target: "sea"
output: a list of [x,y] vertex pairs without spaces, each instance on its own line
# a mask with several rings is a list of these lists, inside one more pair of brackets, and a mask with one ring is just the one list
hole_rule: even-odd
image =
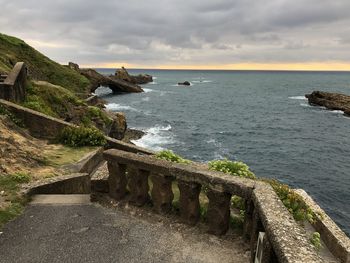
[[[146,73],[155,77],[153,82],[142,86],[145,92],[119,95],[112,94],[110,89],[103,87],[98,88],[96,93],[108,102],[106,106],[108,110],[126,113],[128,127],[143,130],[146,134],[140,139],[133,142],[137,145],[157,151],[167,148],[188,159],[204,162],[216,159],[225,159],[244,161],[258,177],[275,178],[295,188],[304,188],[349,237],[350,235],[350,118],[343,115],[343,111],[331,111],[321,107],[310,106],[304,95],[316,90],[344,93],[350,95],[350,72],[300,72],[270,71],[219,71],[185,70],[128,70],[132,74]],[[101,74],[115,74],[113,69],[97,69]],[[189,81],[192,86],[179,86],[177,82]]]

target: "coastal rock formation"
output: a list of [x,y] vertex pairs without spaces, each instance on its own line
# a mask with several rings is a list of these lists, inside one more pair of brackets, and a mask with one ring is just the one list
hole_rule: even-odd
[[68,67],[74,70],[79,72],[80,74],[84,76],[91,82],[90,89],[91,92],[94,92],[98,87],[103,86],[109,87],[113,92],[114,93],[136,93],[143,92],[143,89],[139,86],[123,80],[115,78],[111,78],[110,76],[105,76],[97,72],[96,70],[92,69],[81,69],[77,64],[70,62],[69,61]]
[[121,140],[124,138],[125,133],[127,129],[127,124],[126,119],[124,113],[118,112],[114,112],[116,113],[110,113],[110,117],[111,116],[113,120],[110,131],[109,132],[109,136],[116,139]]
[[114,76],[109,76],[113,79],[118,79],[123,80],[130,83],[137,84],[146,84],[153,81],[153,77],[151,75],[145,74],[140,74],[135,76],[131,75],[130,75],[124,67],[120,68],[122,69],[117,69]]
[[178,85],[190,86],[192,84],[188,81],[183,81],[185,82],[179,82]]
[[310,105],[314,105],[323,106],[331,110],[340,110],[344,112],[344,114],[350,116],[350,96],[342,94],[325,92],[319,91],[315,91],[310,94],[305,95]]

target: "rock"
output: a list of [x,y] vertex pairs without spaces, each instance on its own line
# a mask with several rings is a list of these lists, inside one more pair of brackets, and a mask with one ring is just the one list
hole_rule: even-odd
[[113,77],[115,76],[105,76],[97,72],[96,70],[92,69],[80,69],[78,64],[72,63],[74,62],[69,62],[68,67],[72,69],[73,70],[77,71],[82,75],[86,77],[91,83],[90,88],[90,92],[94,92],[98,87],[103,86],[109,87],[113,92],[114,93],[136,93],[143,92],[143,89],[139,86],[131,82],[125,81],[121,79],[115,78]]
[[190,86],[192,84],[188,81],[183,81],[185,82],[179,82],[178,85]]
[[121,140],[124,138],[125,133],[127,129],[127,125],[126,120],[124,113],[118,112],[114,112],[116,113],[110,113],[113,120],[113,121],[109,134],[109,136],[116,139]]
[[342,94],[325,92],[319,91],[315,91],[310,94],[305,95],[310,105],[314,105],[323,106],[331,110],[340,110],[344,112],[344,114],[350,116],[350,96]]
[[134,76],[129,74],[127,71],[123,66],[121,69],[117,69],[114,76],[111,76],[112,79],[119,79],[130,83],[137,84],[145,84],[153,81],[153,77],[151,75],[145,74],[141,74]]
[[68,67],[71,69],[79,72],[79,65],[75,63],[71,62],[69,62]]
[[109,87],[113,92],[114,93],[136,93],[143,92],[143,89],[137,85],[126,81],[105,76],[99,73],[92,69],[80,69],[80,73],[90,80],[91,84],[90,92],[94,92],[98,87],[103,86]]

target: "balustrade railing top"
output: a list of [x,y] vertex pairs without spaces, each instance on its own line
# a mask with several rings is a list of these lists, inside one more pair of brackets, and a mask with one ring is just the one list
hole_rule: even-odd
[[[246,205],[244,224],[244,234],[250,241],[251,247],[252,263],[254,259],[256,245],[258,238],[259,232],[265,232],[262,254],[262,262],[324,262],[317,254],[308,239],[305,232],[295,221],[274,192],[270,185],[259,181],[232,176],[219,172],[210,171],[195,165],[177,164],[157,159],[153,156],[132,153],[111,149],[104,152],[104,158],[108,161],[109,175],[109,195],[118,200],[123,199],[127,194],[127,185],[131,196],[130,201],[136,205],[141,206],[151,199],[155,210],[161,213],[171,211],[172,201],[174,196],[172,190],[172,181],[177,180],[180,193],[180,215],[184,222],[193,225],[198,222],[200,206],[199,197],[200,191],[204,189],[209,201],[207,216],[207,222],[211,233],[220,235],[225,234],[229,227],[230,213],[230,202],[232,194],[244,198]],[[149,196],[149,176],[152,182],[151,196]]]

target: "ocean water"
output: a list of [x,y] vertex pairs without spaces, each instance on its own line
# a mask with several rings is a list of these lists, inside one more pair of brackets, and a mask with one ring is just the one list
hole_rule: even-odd
[[[344,117],[341,111],[330,111],[320,107],[309,106],[304,95],[315,90],[346,93],[350,95],[350,73],[332,72],[266,72],[244,71],[197,71],[131,70],[132,74],[147,73],[155,76],[154,82],[143,86],[145,93],[135,94],[113,95],[109,89],[102,87],[97,90],[97,94],[108,101],[107,109],[114,111],[122,111],[126,113],[129,127],[141,129],[147,134],[134,144],[155,150],[170,149],[186,158],[206,162],[210,160],[225,158],[244,161],[258,177],[276,178],[292,187],[305,189],[338,224],[349,236],[350,232],[350,118]],[[189,80],[192,85],[188,87],[179,86],[175,83]],[[113,74],[113,70],[99,69],[102,74]]]

